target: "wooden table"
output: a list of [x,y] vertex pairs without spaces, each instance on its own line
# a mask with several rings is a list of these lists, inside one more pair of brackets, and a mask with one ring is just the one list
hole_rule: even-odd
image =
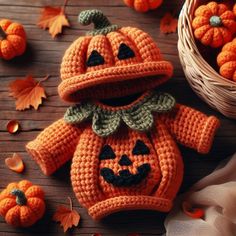
[[[210,173],[221,160],[234,153],[236,141],[236,122],[225,117],[214,111],[197,97],[186,82],[178,57],[177,46],[177,34],[164,35],[159,32],[160,19],[166,11],[179,11],[184,0],[178,1],[166,1],[160,9],[146,14],[140,14],[124,6],[122,0],[70,0],[66,10],[71,26],[63,31],[63,35],[54,40],[50,37],[49,33],[38,28],[36,24],[39,17],[41,8],[46,5],[59,4],[63,1],[41,0],[0,0],[0,18],[7,18],[21,22],[26,28],[28,39],[28,48],[26,54],[22,57],[8,62],[0,60],[0,79],[1,83],[0,92],[0,189],[4,188],[8,182],[26,179],[42,186],[46,193],[47,210],[44,218],[33,227],[26,229],[16,229],[6,224],[1,217],[0,222],[0,236],[22,235],[27,236],[35,235],[53,236],[64,235],[62,230],[56,222],[51,221],[52,215],[59,204],[67,204],[67,196],[71,196],[73,200],[75,209],[81,214],[82,219],[79,227],[68,232],[72,235],[91,235],[95,233],[112,236],[123,236],[133,232],[143,235],[161,235],[164,231],[163,221],[166,215],[154,212],[139,211],[115,214],[100,222],[94,222],[87,214],[85,209],[81,208],[72,191],[69,176],[70,162],[51,177],[47,177],[42,174],[35,162],[31,160],[25,150],[25,144],[36,137],[40,131],[62,116],[68,106],[59,99],[57,92],[57,86],[60,82],[59,69],[61,59],[66,48],[79,36],[84,34],[87,28],[81,27],[77,21],[77,16],[80,11],[90,8],[99,8],[115,23],[124,26],[129,25],[139,27],[151,34],[168,60],[172,61],[175,67],[175,72],[173,77],[162,89],[172,93],[180,102],[196,108],[206,113],[215,115],[220,118],[222,125],[217,134],[211,153],[203,156],[189,149],[180,146],[186,166],[184,180],[181,191],[185,190],[197,180]],[[48,97],[38,111],[32,109],[21,112],[15,110],[15,101],[9,96],[8,87],[9,83],[19,77],[30,74],[37,78],[42,78],[49,73],[52,77],[44,83]],[[15,152],[21,154],[26,165],[26,171],[22,174],[16,174],[5,167],[4,159]],[[22,128],[20,134],[10,135],[6,130],[6,123],[12,119],[18,119]]]

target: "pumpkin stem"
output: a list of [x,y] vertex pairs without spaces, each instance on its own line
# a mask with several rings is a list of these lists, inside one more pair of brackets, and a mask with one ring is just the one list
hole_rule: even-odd
[[22,191],[18,189],[13,189],[11,192],[12,195],[16,196],[16,203],[21,206],[26,205],[27,201],[26,197],[23,191]]
[[65,10],[66,6],[67,6],[68,0],[64,0],[64,3],[62,7],[62,11],[64,14]]
[[86,26],[92,23],[94,24],[94,30],[88,32],[89,35],[94,35],[103,34],[105,35],[109,33],[110,32],[117,30],[119,27],[116,25],[112,25],[106,16],[99,10],[93,9],[95,10],[88,10],[82,11],[79,15],[78,20],[81,24]]
[[69,202],[70,206],[70,210],[72,211],[73,209],[73,205],[72,201],[70,197],[68,197]]
[[222,19],[218,16],[215,15],[211,17],[210,20],[210,25],[214,27],[220,27],[222,24]]
[[47,74],[46,77],[45,77],[37,83],[39,84],[45,81],[49,78],[50,78],[51,75],[49,74]]
[[4,30],[3,30],[1,26],[0,27],[0,38],[4,39],[8,36],[7,35]]

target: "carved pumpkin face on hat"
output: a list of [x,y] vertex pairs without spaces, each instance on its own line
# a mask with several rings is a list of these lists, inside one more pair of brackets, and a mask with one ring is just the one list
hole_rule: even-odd
[[139,29],[131,27],[123,27],[121,28],[116,25],[112,25],[104,15],[99,10],[84,11],[80,15],[79,20],[84,26],[94,22],[95,29],[89,32],[87,36],[78,38],[68,49],[64,55],[61,67],[61,74],[62,82],[59,87],[59,94],[65,101],[74,102],[79,102],[85,99],[103,99],[121,97],[142,92],[154,88],[168,79],[172,75],[173,69],[171,63],[163,60],[159,49],[149,35]]

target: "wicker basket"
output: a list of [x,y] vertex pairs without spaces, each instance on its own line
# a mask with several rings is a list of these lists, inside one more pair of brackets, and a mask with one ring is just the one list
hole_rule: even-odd
[[178,47],[180,59],[184,72],[189,83],[193,90],[206,102],[212,107],[216,109],[226,116],[232,118],[236,119],[236,83],[232,81],[226,79],[219,75],[219,73],[207,63],[201,55],[196,45],[191,24],[194,14],[195,9],[201,4],[207,1],[191,0],[186,0],[186,1],[183,7],[179,18],[178,31],[179,36]]

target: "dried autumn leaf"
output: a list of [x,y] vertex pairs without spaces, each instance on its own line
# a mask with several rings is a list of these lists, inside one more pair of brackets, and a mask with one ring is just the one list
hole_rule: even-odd
[[42,81],[38,82],[31,77],[33,76],[27,76],[26,79],[18,79],[10,83],[10,96],[13,96],[16,100],[16,110],[24,110],[30,108],[30,106],[33,106],[36,111],[41,103],[42,105],[42,98],[46,98],[45,89],[39,84],[50,76],[45,77]]
[[63,26],[70,26],[65,14],[65,7],[67,3],[67,1],[66,0],[63,7],[54,7],[48,6],[43,9],[41,16],[37,24],[39,27],[45,30],[45,29],[49,29],[49,33],[51,34],[53,38],[55,38],[57,34],[61,33],[62,31]]
[[178,19],[174,18],[170,13],[166,13],[161,20],[160,24],[160,28],[161,32],[166,34],[169,33],[175,33],[177,29],[178,21]]
[[70,208],[67,208],[63,206],[59,206],[57,210],[53,216],[53,220],[57,222],[60,222],[60,224],[63,228],[64,232],[65,232],[70,228],[74,226],[78,226],[80,220],[80,216],[78,212],[75,210],[73,210],[72,202],[70,197],[68,197],[70,204]]
[[14,134],[15,133],[19,130],[20,126],[19,122],[16,120],[12,120],[8,122],[7,125],[7,130],[10,134]]
[[24,164],[22,160],[21,156],[15,153],[14,152],[13,156],[5,159],[5,163],[8,168],[18,173],[19,173],[23,172],[24,168]]

